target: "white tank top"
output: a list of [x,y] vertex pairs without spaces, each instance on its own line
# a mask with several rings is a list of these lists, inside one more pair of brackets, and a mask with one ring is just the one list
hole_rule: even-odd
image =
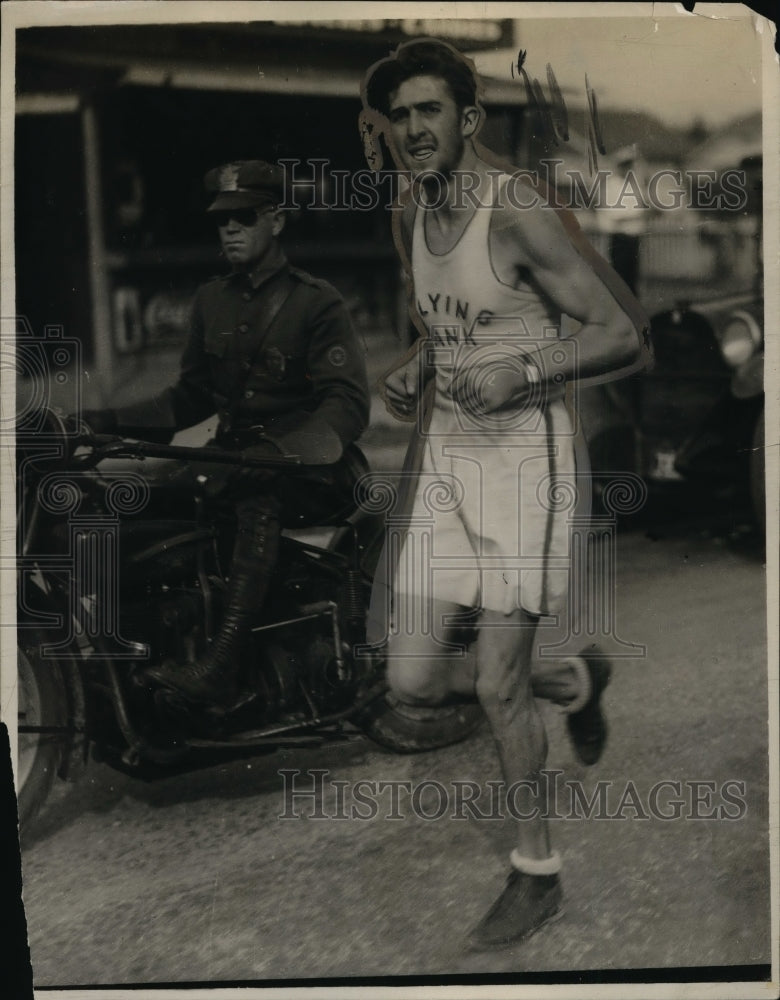
[[429,249],[425,231],[427,211],[418,207],[414,219],[412,245],[412,264],[416,305],[430,337],[429,359],[436,367],[437,383],[442,389],[448,384],[454,369],[488,357],[533,352],[545,341],[558,338],[560,322],[554,315],[552,304],[530,286],[515,288],[499,280],[492,266],[489,249],[489,232],[493,209],[509,176],[505,174],[499,177],[490,207],[477,208],[454,247],[448,253],[436,254]]

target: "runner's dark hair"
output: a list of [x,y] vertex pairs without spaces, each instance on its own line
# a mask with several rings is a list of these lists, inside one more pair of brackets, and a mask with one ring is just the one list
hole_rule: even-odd
[[467,59],[446,43],[433,39],[417,40],[400,45],[393,55],[376,64],[372,69],[366,83],[365,95],[368,106],[385,115],[389,112],[390,97],[402,83],[413,77],[423,75],[438,77],[445,81],[459,110],[477,104],[477,81],[473,67]]

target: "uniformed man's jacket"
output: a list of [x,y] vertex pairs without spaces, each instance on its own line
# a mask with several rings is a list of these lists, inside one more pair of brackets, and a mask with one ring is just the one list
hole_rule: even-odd
[[[178,382],[150,403],[126,408],[118,413],[121,426],[170,428],[171,434],[220,413],[222,429],[241,434],[245,445],[251,443],[250,429],[279,440],[301,428],[325,424],[337,434],[343,446],[357,439],[368,423],[369,400],[364,351],[357,339],[342,298],[331,285],[285,263],[256,289],[244,273],[214,279],[199,288],[193,304],[190,340],[183,354]],[[278,310],[269,326],[266,318],[275,305]]]

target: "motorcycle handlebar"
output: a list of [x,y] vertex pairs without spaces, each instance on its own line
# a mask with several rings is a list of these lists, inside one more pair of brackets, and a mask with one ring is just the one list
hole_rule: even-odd
[[[61,444],[65,452],[56,458],[58,463],[73,461],[81,468],[93,467],[106,458],[158,458],[198,463],[226,465],[261,470],[286,470],[292,473],[304,467],[301,456],[280,452],[273,441],[266,439],[270,450],[278,452],[260,456],[249,456],[239,450],[231,451],[223,448],[180,446],[126,438],[118,434],[95,433],[81,421],[70,417],[63,417],[50,407],[30,414],[17,427],[17,453],[24,454],[26,441],[34,442],[36,450],[42,441]],[[255,439],[252,445],[262,444],[264,439]],[[89,449],[87,453],[75,454],[81,448]]]
[[145,458],[166,458],[197,462],[221,464],[260,469],[285,469],[293,471],[302,465],[298,456],[289,455],[271,456],[260,458],[245,457],[239,452],[232,452],[217,448],[168,445],[143,441],[133,441],[109,435],[94,434],[82,440],[84,444],[91,444],[97,457],[101,459],[112,457]]

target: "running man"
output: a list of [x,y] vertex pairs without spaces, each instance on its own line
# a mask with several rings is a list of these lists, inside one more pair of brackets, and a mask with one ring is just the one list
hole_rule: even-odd
[[[530,794],[546,762],[547,738],[533,695],[545,696],[544,681],[532,683],[531,669],[538,619],[561,611],[567,596],[568,523],[549,498],[557,483],[574,481],[574,433],[564,397],[566,381],[619,377],[641,369],[649,360],[648,329],[641,309],[617,276],[590,248],[571,217],[549,203],[543,192],[475,142],[482,118],[473,64],[443,42],[425,40],[406,43],[368,72],[364,89],[364,133],[383,132],[398,167],[411,175],[412,184],[395,216],[396,245],[413,289],[415,321],[422,334],[413,351],[385,381],[386,402],[403,419],[426,407],[418,485],[394,581],[394,616],[408,620],[390,636],[387,679],[396,698],[411,705],[438,704],[454,697],[478,697],[492,728],[506,785],[528,790],[515,804],[534,819],[519,821],[507,887],[469,937],[473,947],[497,946],[524,939],[561,912],[560,857],[551,847],[543,803]],[[470,610],[479,614],[473,654],[447,660],[441,644],[453,639]],[[562,313],[580,323],[570,340],[560,339]],[[452,502],[440,502],[431,519],[431,484]],[[433,626],[409,628],[408,617],[415,614]],[[551,682],[547,697],[560,698],[562,688]],[[598,715],[598,689],[588,709]],[[421,558],[427,531],[432,549]]]

